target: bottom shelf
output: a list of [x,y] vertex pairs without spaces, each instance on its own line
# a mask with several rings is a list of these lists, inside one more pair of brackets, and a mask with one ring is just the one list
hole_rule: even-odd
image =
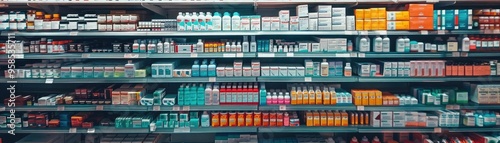
[[297,127],[260,127],[258,128],[258,132],[263,133],[310,133],[314,132],[315,133],[320,132],[325,133],[323,132],[328,132],[333,133],[331,132],[340,133],[353,133],[358,132],[358,128],[356,127],[313,127],[303,126],[299,126]]

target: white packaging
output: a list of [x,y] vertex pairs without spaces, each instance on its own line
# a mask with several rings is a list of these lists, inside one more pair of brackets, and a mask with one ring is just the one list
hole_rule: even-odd
[[246,67],[243,67],[243,76],[247,77],[252,76],[252,68],[248,66],[244,66]]
[[370,122],[373,128],[374,127],[380,127],[381,125],[381,118],[379,118],[381,115],[382,114],[378,111],[372,111],[371,113],[371,117],[370,115],[371,119]]
[[318,18],[318,30],[332,30],[332,18]]
[[233,72],[233,74],[235,77],[239,77],[243,76],[243,68],[240,67],[240,68],[233,67],[234,74]]
[[332,30],[346,30],[346,17],[332,17],[331,20],[332,18],[331,22],[332,22],[331,24]]
[[331,17],[332,15],[332,6],[330,5],[318,5],[316,8],[318,15],[318,17],[327,18]]
[[234,68],[229,66],[226,66],[225,69],[225,76],[228,77],[233,77],[234,75]]
[[305,67],[296,67],[296,76],[300,77],[304,77],[305,75]]
[[308,30],[309,26],[309,18],[305,17],[305,18],[300,17],[302,18],[299,18],[299,30]]
[[261,69],[261,76],[270,76],[270,67],[268,66],[262,66]]
[[320,43],[312,43],[311,46],[311,52],[321,52]]
[[279,76],[279,67],[277,66],[270,66],[270,76],[275,77]]
[[290,19],[290,29],[288,30],[293,31],[298,31],[299,29],[299,20],[298,16],[291,16]]
[[280,21],[279,17],[271,17],[271,26],[270,30],[273,31],[281,30],[280,29]]
[[308,5],[298,5],[296,8],[297,16],[300,17],[308,17],[308,11],[309,13],[308,9]]
[[289,66],[287,72],[288,72],[288,76],[293,76],[293,77],[297,76],[297,67]]
[[289,29],[289,22],[287,22],[281,21],[280,24],[280,29],[278,30],[284,31],[288,31]]
[[278,76],[288,76],[288,67],[284,66],[280,66],[279,68],[279,72]]
[[262,17],[262,29],[263,31],[267,30],[271,30],[271,17]]
[[332,13],[331,17],[346,17],[346,8],[342,7],[338,7],[340,8],[332,8],[331,13]]
[[252,16],[250,22],[251,20],[251,30],[254,31],[261,31],[261,20],[260,16]]
[[318,30],[318,19],[316,18],[309,18],[309,20],[308,27],[309,25],[308,30]]
[[251,30],[250,28],[251,26],[249,25],[251,25],[250,21],[250,17],[248,16],[242,16],[241,19],[241,30],[247,30],[245,31]]
[[225,67],[224,66],[220,66],[216,68],[216,73],[217,71],[216,75],[217,73],[217,77],[224,77],[225,75]]
[[280,10],[279,12],[279,16],[280,22],[289,22],[290,20],[290,11],[288,10]]
[[[346,19],[346,30],[355,30],[355,17],[353,16],[347,16]],[[333,25],[333,18],[332,20],[332,27]]]

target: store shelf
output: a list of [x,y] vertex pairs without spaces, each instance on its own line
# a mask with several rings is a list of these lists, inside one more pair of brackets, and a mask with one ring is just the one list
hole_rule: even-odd
[[151,108],[150,111],[256,111],[258,110],[258,106],[256,105],[215,105],[211,106],[207,105],[207,106],[202,105],[198,106],[180,106],[177,105],[173,106],[160,106],[159,108],[154,106],[150,107]]
[[[496,52],[487,52],[483,53],[475,52],[469,52],[465,55],[466,54],[461,54],[461,55],[469,57],[500,57],[500,53]],[[466,52],[461,52],[464,53]]]
[[257,53],[257,57],[262,58],[272,58],[276,57],[285,58],[283,57],[292,58],[334,58],[342,58],[357,57],[357,53],[301,53],[297,52],[293,53],[289,52],[290,53],[265,53],[261,52],[263,53]]
[[268,105],[266,106],[259,106],[259,110],[264,111],[273,111],[277,110],[284,111],[299,111],[318,110],[356,110],[356,106],[352,105],[334,105],[330,106],[324,105]]
[[359,106],[357,107],[358,111],[433,111],[442,110],[446,108],[443,106],[432,106],[418,105],[414,105],[412,106]]
[[148,111],[148,106],[127,105],[57,105],[55,106],[20,106],[13,108],[17,111]]
[[187,31],[160,31],[146,32],[138,31],[116,32],[110,32],[88,31],[73,31],[51,32],[27,32],[21,31],[19,32],[12,32],[18,37],[59,37],[63,36],[72,37],[80,36],[84,37],[87,36],[96,37],[119,36],[152,36],[175,37],[200,36],[248,36],[253,35],[257,36],[270,35],[293,35],[297,36],[306,35],[314,36],[329,35],[358,35],[358,31],[197,31],[193,32]]
[[441,58],[445,57],[445,53],[401,53],[395,52],[383,53],[379,53],[371,52],[369,53],[358,53],[358,57],[361,58]]
[[452,132],[463,132],[465,133],[470,132],[468,133],[473,132],[498,132],[500,131],[500,127],[496,126],[498,127],[467,127],[451,128],[446,128],[447,131]]
[[358,132],[361,133],[432,133],[439,132],[436,130],[435,132],[435,129],[441,129],[439,128],[428,128],[422,127],[424,128],[405,127],[395,128],[397,127],[391,128],[387,128],[383,127],[377,128],[379,127],[359,127]]
[[357,82],[357,78],[355,77],[258,77],[258,81],[261,82]]
[[149,133],[149,128],[117,128],[109,126],[98,126],[96,127],[95,128],[95,133]]
[[251,58],[256,57],[256,54],[254,53],[184,53],[177,53],[173,54],[150,54],[149,53],[148,58],[241,58]]
[[50,133],[87,133],[87,129],[72,129],[70,132],[70,128],[15,128],[14,134],[15,133]]
[[48,84],[57,83],[147,83],[148,79],[149,78],[67,78],[37,79],[27,79],[29,78],[21,79],[12,79],[0,78],[0,83],[14,83],[12,82],[19,83],[44,83]]
[[192,128],[186,127],[188,128],[156,128],[156,130],[152,132],[155,133],[256,133],[257,131],[257,127],[205,127],[207,128],[200,127],[196,128]]
[[256,77],[188,77],[182,78],[178,77],[180,78],[150,78],[148,79],[148,83],[177,83],[196,82],[257,82]]
[[[149,133],[149,128],[117,128],[109,126],[94,126],[96,127],[90,129],[82,128],[15,128],[14,134],[15,133]],[[1,129],[4,130],[8,130],[6,129]]]
[[460,108],[461,109],[465,109],[480,110],[500,110],[500,105],[487,105],[481,104],[483,105],[475,104],[471,104],[469,105],[460,105],[459,109]]
[[260,127],[258,130],[258,132],[263,133],[316,133],[320,132],[325,133],[353,133],[358,132],[358,128],[356,127],[313,127],[303,126],[300,126],[296,127]]
[[480,81],[489,82],[496,81],[500,81],[500,76],[496,77],[359,77],[359,82],[442,82],[461,81]]

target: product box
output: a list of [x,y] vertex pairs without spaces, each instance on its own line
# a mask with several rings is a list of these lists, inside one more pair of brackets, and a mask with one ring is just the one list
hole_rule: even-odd
[[[351,31],[357,30],[356,29],[356,21],[354,16],[346,16],[346,30]],[[334,21],[332,18],[332,30],[334,29],[333,27],[333,23]]]
[[274,31],[280,30],[280,21],[279,17],[271,17],[271,29],[269,30]]
[[381,125],[381,112],[377,111],[372,111],[370,116],[371,118],[370,122],[373,128],[374,127],[380,127]]
[[364,20],[365,19],[364,15],[365,11],[365,9],[355,9],[354,13],[355,11],[355,19],[358,20]]
[[358,30],[365,30],[364,27],[364,20],[356,20],[355,23],[355,29]]
[[270,66],[270,76],[275,77],[279,76],[280,71],[279,73],[279,67],[277,66]]
[[288,10],[280,10],[279,13],[279,18],[280,22],[289,22],[290,20],[290,11]]
[[297,16],[300,17],[308,17],[308,13],[309,13],[308,9],[308,5],[298,5],[296,8]]
[[332,17],[332,6],[330,5],[318,5],[316,8],[318,15],[318,17],[323,18],[327,18]]
[[[318,30],[332,30],[332,18],[318,18]],[[345,29],[345,24],[344,26],[344,31]],[[345,21],[345,18],[344,19]]]
[[410,23],[409,29],[412,30],[433,30],[433,18],[431,17],[410,17],[410,20],[409,25]]
[[309,18],[305,17],[306,18],[300,17],[299,20],[299,30],[309,30]]
[[253,15],[255,16],[250,16],[251,28],[252,31],[261,31],[261,16],[257,15]]
[[241,16],[241,30],[243,30],[248,31],[252,29],[250,28],[251,26],[250,16]]
[[263,31],[267,31],[271,30],[271,17],[262,17],[262,29]]
[[406,10],[410,11],[409,12],[410,17],[432,17],[433,15],[434,5],[432,4],[407,4],[406,6]]
[[280,23],[280,29],[278,30],[284,31],[288,31],[289,29],[289,22],[287,21],[288,22],[282,21]]
[[331,17],[346,17],[346,8],[344,7],[341,7],[337,8],[332,8],[331,13],[332,13]]
[[332,17],[331,20],[331,26],[332,30],[346,30],[346,17]]
[[372,28],[373,20],[369,19],[365,19],[367,20],[364,20],[363,27],[364,30],[374,30]]
[[290,21],[289,25],[290,23],[290,29],[288,30],[293,31],[298,31],[299,29],[299,17],[297,16],[292,16],[290,17]]
[[309,26],[308,30],[318,30],[318,13],[309,13],[309,19],[308,26]]
[[409,15],[409,11],[388,11],[387,14],[387,21],[408,21],[410,16]]
[[408,21],[387,21],[387,30],[409,30],[409,28],[410,22]]

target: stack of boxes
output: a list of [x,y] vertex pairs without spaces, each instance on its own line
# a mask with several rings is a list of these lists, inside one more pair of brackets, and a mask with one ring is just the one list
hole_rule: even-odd
[[356,9],[355,11],[355,15],[356,23],[355,21],[356,29],[357,30],[387,30],[386,9],[387,8],[371,8],[369,9]]
[[433,10],[434,10],[433,4],[408,4],[407,6],[406,4],[406,8],[409,12],[410,18],[410,23],[409,30],[433,30],[434,28],[434,14]]
[[[404,112],[382,111],[373,111],[370,116],[371,118],[370,124],[371,122],[372,127],[438,127],[441,121],[439,121],[440,117],[436,114],[421,112]],[[446,116],[445,120],[448,119]],[[459,123],[457,119],[457,124]]]
[[[308,5],[300,5],[296,7],[297,17],[290,17],[291,23],[298,20],[298,30],[321,30],[319,31],[328,30],[346,30],[346,27],[348,27],[347,30],[354,30],[354,16],[346,16],[346,9],[341,7],[333,9],[331,5],[319,5],[315,8],[318,12],[308,12]],[[289,30],[294,30],[293,28]],[[351,21],[349,24],[349,20]]]
[[[447,30],[464,29],[464,30],[473,28],[473,10],[471,9],[449,9],[447,10],[434,10],[434,30]],[[492,21],[488,20],[488,16],[486,16],[484,20],[483,17],[479,17],[479,27],[481,27],[481,29],[495,29],[493,28],[498,25],[492,23],[496,20],[492,20],[496,18],[491,17]]]
[[387,11],[387,30],[409,30],[409,19],[410,21],[409,11]]

